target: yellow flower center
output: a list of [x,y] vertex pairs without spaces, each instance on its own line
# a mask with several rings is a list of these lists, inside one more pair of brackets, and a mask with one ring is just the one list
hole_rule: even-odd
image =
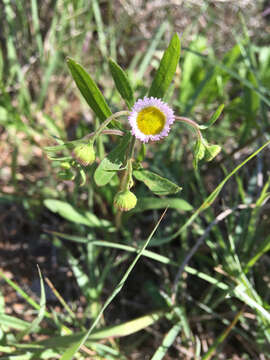
[[164,114],[157,108],[153,106],[152,106],[144,108],[140,111],[137,117],[137,125],[139,129],[143,134],[148,135],[155,135],[160,133],[164,127],[166,118]]

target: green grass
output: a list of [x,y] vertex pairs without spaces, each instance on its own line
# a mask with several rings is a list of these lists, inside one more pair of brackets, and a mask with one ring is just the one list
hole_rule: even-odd
[[[0,150],[4,155],[0,165],[0,208],[3,218],[4,250],[11,243],[21,243],[30,251],[41,248],[44,241],[53,249],[51,253],[44,253],[45,261],[34,255],[21,261],[20,266],[30,266],[30,278],[39,278],[41,294],[37,296],[26,286],[18,268],[1,255],[0,326],[0,359],[135,359],[137,355],[143,359],[260,359],[270,357],[270,292],[268,271],[270,247],[268,201],[270,181],[268,168],[269,156],[270,52],[266,37],[252,31],[248,11],[240,16],[231,14],[232,26],[224,25],[220,14],[228,5],[222,4],[216,9],[203,0],[203,6],[185,5],[178,9],[170,4],[157,10],[150,8],[133,9],[132,2],[84,1],[26,2],[3,0],[0,5],[3,15],[0,60]],[[99,127],[101,121],[114,113],[128,109],[136,99],[145,96],[152,83],[152,92],[164,95],[168,85],[163,79],[163,68],[158,69],[160,59],[178,25],[181,29],[181,56],[174,79],[164,97],[178,115],[191,118],[204,128],[221,104],[225,104],[221,117],[204,132],[210,144],[219,144],[223,150],[212,162],[200,161],[196,170],[193,166],[193,152],[195,139],[183,123],[175,123],[167,140],[142,147],[136,142],[134,153],[148,171],[138,174],[133,190],[138,199],[137,208],[121,216],[114,210],[113,199],[120,181],[116,173],[124,161],[116,163],[123,148],[127,149],[127,137],[115,152],[118,137],[100,136],[96,142],[97,163],[111,153],[99,170],[106,179],[106,186],[96,186],[95,178],[96,163],[85,169],[78,166],[69,169],[60,164],[64,161],[50,160],[45,150],[49,146],[60,146],[63,158],[69,160],[70,154],[64,143],[81,138]],[[154,194],[149,194],[149,171],[158,175],[150,175],[162,184]],[[82,65],[80,75],[76,82],[86,91],[81,96],[71,75],[76,76],[76,62]],[[177,189],[173,195],[157,196],[164,187],[173,188]],[[182,12],[190,16],[188,25],[183,29],[180,22]],[[26,312],[17,314],[16,302],[22,302]],[[15,298],[11,304],[7,294],[13,290]],[[88,105],[101,113],[98,119]],[[49,287],[53,293],[55,302],[50,302]],[[128,125],[111,124],[123,130]],[[15,226],[15,237],[8,231]],[[146,176],[144,183],[139,181],[140,176]],[[95,97],[89,97],[89,91],[95,92]],[[262,11],[258,3],[257,14]],[[55,148],[50,148],[53,158]],[[41,273],[35,267],[38,262]]]

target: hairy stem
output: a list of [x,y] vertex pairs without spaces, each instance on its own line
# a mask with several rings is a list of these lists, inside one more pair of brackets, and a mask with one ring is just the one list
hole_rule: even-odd
[[112,115],[103,122],[97,130],[96,130],[94,135],[93,136],[92,141],[94,142],[96,139],[104,130],[112,120],[121,116],[128,115],[129,113],[129,111],[121,111]]
[[176,116],[175,118],[178,122],[179,121],[183,122],[189,125],[194,128],[194,129],[196,132],[197,136],[200,141],[203,141],[203,137],[199,128],[198,124],[194,121],[190,119],[189,118]]

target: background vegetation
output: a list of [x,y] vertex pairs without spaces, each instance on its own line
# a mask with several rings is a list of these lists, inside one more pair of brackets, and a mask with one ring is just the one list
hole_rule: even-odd
[[[257,152],[269,139],[270,70],[269,23],[270,9],[266,2],[249,0],[229,1],[141,1],[55,0],[37,1],[1,0],[0,5],[1,28],[0,37],[0,248],[1,271],[0,308],[0,351],[2,359],[119,359],[267,359],[270,355],[270,342],[269,213],[269,147]],[[213,162],[200,164],[196,172],[192,165],[193,136],[183,127],[175,126],[165,141],[148,146],[144,166],[168,178],[183,188],[179,195],[160,198],[150,194],[143,184],[137,183],[134,190],[139,200],[136,209],[124,215],[122,229],[115,228],[116,214],[112,202],[118,183],[116,176],[105,188],[98,188],[93,181],[94,165],[89,168],[85,185],[66,179],[66,174],[57,162],[50,162],[43,147],[55,144],[54,136],[69,140],[80,138],[97,127],[99,122],[78,91],[64,61],[69,55],[84,66],[100,87],[113,112],[126,108],[115,88],[109,71],[108,58],[112,57],[125,69],[139,98],[145,95],[163,52],[175,31],[180,34],[182,46],[181,58],[174,81],[166,98],[177,114],[190,117],[201,124],[205,124],[221,103],[225,104],[221,119],[207,131],[209,140],[222,146],[222,151]],[[98,142],[98,161],[115,146],[115,142],[105,136]],[[102,307],[116,290],[120,292],[103,312]],[[95,327],[88,338],[83,337],[94,322]],[[146,239],[150,240],[147,250],[141,251]],[[158,225],[159,218],[168,204],[168,210]],[[139,254],[140,260],[135,264],[135,252]],[[117,286],[123,278],[125,283],[123,288]],[[45,281],[40,278],[37,263]]]

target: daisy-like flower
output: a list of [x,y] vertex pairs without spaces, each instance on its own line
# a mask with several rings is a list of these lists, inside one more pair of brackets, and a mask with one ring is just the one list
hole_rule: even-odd
[[170,127],[173,123],[175,119],[173,111],[167,104],[160,99],[152,97],[144,97],[143,99],[139,99],[134,105],[132,109],[128,118],[131,128],[131,133],[138,139],[145,143],[146,143],[150,140],[153,141],[157,141],[167,136],[170,130]]

